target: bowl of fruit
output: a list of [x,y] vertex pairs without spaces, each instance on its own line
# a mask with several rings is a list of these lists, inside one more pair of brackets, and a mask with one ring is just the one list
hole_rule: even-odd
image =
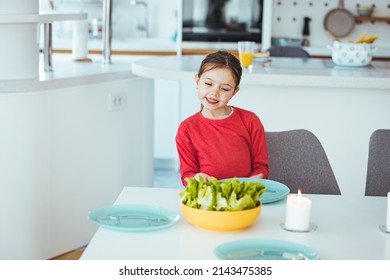
[[377,40],[378,36],[370,36],[366,33],[364,33],[356,40],[349,40],[345,42],[338,40],[334,40],[332,46],[327,46],[332,52],[332,59],[335,64],[341,66],[366,66],[371,63],[373,54],[377,49],[373,44],[374,41]]

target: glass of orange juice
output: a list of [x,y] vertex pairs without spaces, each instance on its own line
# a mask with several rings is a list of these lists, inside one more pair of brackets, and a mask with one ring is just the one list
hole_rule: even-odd
[[253,58],[255,50],[255,42],[253,41],[239,41],[238,43],[238,47],[239,59],[242,67],[249,68],[249,69],[252,67],[253,63]]

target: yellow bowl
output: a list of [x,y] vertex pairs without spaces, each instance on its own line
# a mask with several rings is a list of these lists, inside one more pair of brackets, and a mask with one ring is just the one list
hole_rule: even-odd
[[192,208],[182,203],[182,212],[187,221],[196,226],[205,229],[215,231],[236,231],[241,230],[248,227],[254,223],[258,218],[260,214],[262,205],[261,203],[255,208],[246,210],[238,211],[211,211]]

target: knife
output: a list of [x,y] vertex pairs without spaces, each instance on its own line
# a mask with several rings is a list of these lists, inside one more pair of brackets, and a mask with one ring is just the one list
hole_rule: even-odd
[[147,223],[147,224],[156,223],[160,225],[162,225],[170,223],[170,219],[150,216],[144,215],[112,215],[105,217],[103,217],[99,220],[104,221],[111,221],[119,224],[124,223],[134,223],[138,224]]
[[251,250],[239,252],[232,252],[227,255],[229,260],[230,259],[243,260],[247,260],[251,259],[258,260],[308,260],[309,258],[302,253],[293,253],[276,250],[264,250],[258,249],[260,250]]

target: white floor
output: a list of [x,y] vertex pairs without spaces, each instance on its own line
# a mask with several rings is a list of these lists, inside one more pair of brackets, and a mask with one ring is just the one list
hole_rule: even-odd
[[173,188],[184,188],[182,184],[180,178],[180,172],[172,169],[156,169],[155,172],[154,187]]

